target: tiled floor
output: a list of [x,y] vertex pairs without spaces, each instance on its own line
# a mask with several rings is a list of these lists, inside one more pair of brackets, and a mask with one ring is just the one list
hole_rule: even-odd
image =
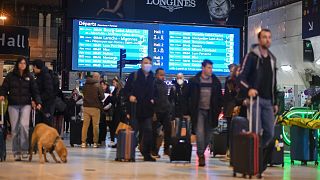
[[[133,163],[117,162],[114,161],[115,155],[115,149],[107,148],[100,148],[96,149],[90,148],[82,149],[79,147],[70,148],[68,141],[65,141],[68,146],[68,164],[57,164],[53,162],[51,156],[47,156],[50,162],[45,164],[38,163],[38,155],[35,155],[32,162],[25,161],[19,162],[14,162],[12,156],[10,143],[8,146],[8,158],[6,162],[0,162],[0,179],[12,179],[16,180],[35,179],[42,179],[46,180],[57,179],[89,179],[93,180],[98,179],[144,179],[148,180],[159,179],[163,180],[174,179],[233,179],[232,174],[232,168],[228,167],[228,163],[223,157],[217,158],[207,158],[207,166],[204,168],[197,168],[196,161],[195,150],[193,154],[192,164],[170,164],[168,157],[162,157],[157,162],[149,163],[142,162],[142,158],[137,152],[137,162]],[[307,167],[302,167],[298,165],[291,166],[289,157],[286,155],[285,167],[273,167],[268,169],[264,174],[264,179],[294,179],[298,180],[307,179],[313,180],[320,179],[320,170],[311,163]],[[238,179],[241,179],[240,174]]]

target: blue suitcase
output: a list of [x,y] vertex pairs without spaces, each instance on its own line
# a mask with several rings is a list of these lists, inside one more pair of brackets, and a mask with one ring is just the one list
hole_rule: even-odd
[[116,161],[133,162],[135,162],[135,155],[136,141],[135,132],[127,129],[128,130],[120,130],[118,135],[117,148]]
[[303,128],[296,126],[292,126],[290,129],[290,134],[291,144],[290,148],[291,156],[291,164],[294,164],[295,159],[296,160],[301,161],[301,165],[307,165],[308,160],[309,161],[315,161],[315,165],[318,165],[318,131],[316,130]]

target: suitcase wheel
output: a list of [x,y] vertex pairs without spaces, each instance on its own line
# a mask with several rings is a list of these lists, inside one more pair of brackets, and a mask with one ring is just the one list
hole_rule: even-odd
[[301,165],[303,166],[307,166],[307,161],[301,161]]
[[318,166],[319,165],[318,161],[315,161],[315,165]]
[[294,165],[294,160],[291,160],[291,165]]
[[260,174],[258,174],[257,178],[260,179],[262,178],[262,175]]

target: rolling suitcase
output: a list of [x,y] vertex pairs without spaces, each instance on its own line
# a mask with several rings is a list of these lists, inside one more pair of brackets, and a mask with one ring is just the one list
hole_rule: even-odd
[[[81,145],[82,129],[83,123],[81,115],[79,115],[81,111],[81,106],[77,106],[76,104],[74,111],[75,111],[75,114],[72,118],[71,116],[70,127],[70,143],[71,147],[74,147],[74,145]],[[88,128],[87,137],[87,143],[90,145],[94,144],[93,143],[93,129],[92,120]]]
[[237,116],[231,120],[231,125],[229,133],[230,133],[230,166],[233,166],[233,157],[237,150],[236,148],[233,148],[234,144],[233,141],[234,137],[238,135],[242,132],[244,131],[248,131],[249,129],[249,125],[248,121],[245,117]]
[[301,164],[306,166],[308,161],[315,161],[315,165],[318,165],[318,130],[308,129],[296,126],[292,126],[290,129],[290,135],[291,143],[290,147],[291,159],[291,164],[294,164],[294,161],[297,160],[301,161]]
[[0,128],[0,162],[5,161],[6,159],[6,129],[4,117],[4,103],[2,100],[1,105],[1,111]]
[[176,118],[172,123],[172,131],[173,129],[172,138],[172,144],[170,147],[170,162],[179,161],[188,162],[190,163],[191,161],[192,147],[191,143],[190,120],[185,119],[181,118]]
[[[272,148],[270,149],[271,155],[270,154],[269,164],[270,166],[277,165],[282,165],[283,168],[284,166],[284,143],[282,133],[282,125],[276,125],[275,128],[275,135],[273,140],[270,144],[268,148]],[[269,154],[268,152],[267,154]]]
[[[245,178],[248,174],[249,178],[250,178],[257,175],[258,178],[261,178],[263,160],[262,159],[262,149],[260,146],[260,138],[258,134],[254,132],[252,130],[253,118],[252,120],[253,108],[253,99],[251,96],[250,100],[249,121],[249,132],[242,132],[238,135],[234,136],[233,143],[234,147],[237,147],[237,151],[234,151],[233,157],[233,175],[235,178],[237,173],[241,173]],[[259,108],[259,97],[257,97],[257,108],[256,119],[258,122]],[[256,132],[258,131],[258,123],[256,123],[256,127],[255,128]]]
[[210,148],[210,152],[213,156],[214,158],[217,154],[221,155],[225,155],[227,152],[227,139],[228,135],[227,128],[227,120],[223,119],[224,120],[219,120],[218,125],[218,126],[215,131],[212,135],[209,146]]
[[[130,128],[126,128],[128,129],[120,129],[118,133],[117,142],[117,148],[115,161],[127,162],[135,162],[135,149],[137,144],[137,140],[135,134],[135,132]],[[130,123],[134,123],[135,120],[136,122],[136,116],[135,118],[136,112],[136,105],[135,103],[131,103],[131,112],[129,124],[130,126]]]

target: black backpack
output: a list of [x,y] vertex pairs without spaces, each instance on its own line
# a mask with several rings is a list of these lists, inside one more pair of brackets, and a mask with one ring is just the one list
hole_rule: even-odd
[[53,92],[56,97],[60,89],[60,82],[58,74],[52,70],[49,70],[49,72],[51,76],[53,83],[53,90],[54,90]]

